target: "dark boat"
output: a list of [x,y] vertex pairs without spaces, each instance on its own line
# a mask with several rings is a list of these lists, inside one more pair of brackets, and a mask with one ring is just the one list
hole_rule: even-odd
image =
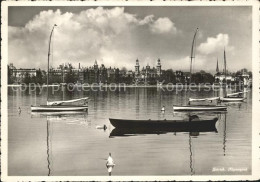
[[[115,124],[116,122],[116,126],[120,126],[113,129],[110,134],[110,137],[122,136],[133,136],[137,135],[156,134],[162,134],[180,132],[186,132],[198,134],[200,132],[217,132],[215,125],[218,119],[214,118],[215,119],[209,120],[182,122],[170,121],[168,119],[166,125],[165,122],[161,120],[162,121],[153,121],[151,125],[149,120],[142,120],[136,120],[136,122],[123,120],[112,120],[111,124]],[[143,123],[138,123],[141,121]],[[131,125],[134,123],[136,125]]]
[[203,120],[199,120],[198,117],[193,117],[195,118],[190,117],[189,119],[185,120],[149,120],[138,120],[118,119],[114,119],[110,118],[110,123],[116,128],[128,128],[126,129],[132,128],[136,128],[134,129],[140,128],[153,129],[159,131],[161,130],[166,131],[189,131],[196,130],[200,129],[201,130],[214,127],[215,129],[215,125],[218,119],[218,118],[209,119]]

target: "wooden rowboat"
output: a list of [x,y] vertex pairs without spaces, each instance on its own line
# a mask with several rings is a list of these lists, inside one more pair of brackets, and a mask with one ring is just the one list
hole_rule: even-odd
[[180,106],[174,105],[173,108],[174,111],[226,111],[227,109],[227,107],[225,106],[209,105],[190,105]]
[[201,125],[197,125],[196,127],[188,127],[190,126],[182,127],[178,126],[172,127],[157,127],[153,128],[149,127],[140,127],[132,128],[134,127],[126,128],[115,128],[111,131],[109,136],[110,138],[117,137],[127,137],[141,135],[157,134],[156,135],[171,133],[184,132],[189,132],[190,135],[194,136],[198,136],[200,132],[217,132],[217,130],[215,126],[216,122],[214,121],[210,122],[209,120],[208,122]]
[[158,130],[163,130],[168,129],[173,130],[177,128],[180,129],[187,130],[191,129],[202,128],[212,126],[216,127],[215,126],[216,121],[217,123],[218,118],[209,119],[205,120],[194,120],[190,119],[184,120],[149,120],[139,120],[119,119],[115,119],[109,118],[110,122],[114,127],[119,128],[143,128],[141,127],[148,129],[148,128]]

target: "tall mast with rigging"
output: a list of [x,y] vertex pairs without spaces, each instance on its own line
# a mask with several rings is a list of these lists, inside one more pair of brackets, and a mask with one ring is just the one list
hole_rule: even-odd
[[[32,104],[31,109],[31,111],[34,112],[59,112],[78,111],[86,111],[88,110],[88,106],[87,103],[88,97],[77,99],[68,100],[64,101],[65,100],[59,101],[48,102],[49,98],[48,90],[49,82],[49,61],[51,53],[50,54],[51,45],[51,41],[55,26],[57,26],[58,25],[54,24],[51,31],[49,39],[48,50],[48,60],[47,79],[47,103],[46,105],[34,106]],[[74,106],[70,104],[68,105],[64,105],[67,103],[72,103],[77,102],[80,101],[84,101],[84,103],[80,105]]]
[[224,49],[224,67],[225,81],[226,85],[227,84],[226,75],[226,60],[225,47]]
[[190,83],[191,83],[192,69],[192,62],[195,57],[195,52],[194,54],[195,50],[194,52],[194,47],[196,35],[198,31],[198,28],[197,28],[194,35],[192,43],[191,52],[191,57],[190,55],[191,60],[190,67]]
[[49,62],[50,52],[51,40],[52,36],[55,26],[56,26],[58,25],[54,24],[50,35],[49,41],[48,56],[48,61],[47,76],[47,103],[49,98],[48,95],[49,95],[48,92],[49,78]]

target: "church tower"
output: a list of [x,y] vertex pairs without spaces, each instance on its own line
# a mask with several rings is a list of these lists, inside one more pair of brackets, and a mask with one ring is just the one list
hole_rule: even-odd
[[160,76],[161,74],[161,63],[159,58],[157,61],[157,75]]
[[136,75],[140,73],[140,69],[139,60],[137,58],[135,68],[135,73]]

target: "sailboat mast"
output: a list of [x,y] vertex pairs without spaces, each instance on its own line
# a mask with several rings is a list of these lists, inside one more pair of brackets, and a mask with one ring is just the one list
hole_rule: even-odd
[[62,71],[62,80],[63,78],[62,82],[64,83],[64,68],[65,66],[63,62]]
[[191,57],[190,55],[191,60],[190,67],[190,83],[191,83],[192,69],[192,61],[194,57],[195,59],[194,48],[195,40],[198,29],[199,28],[197,28],[194,35],[192,43],[191,52]]
[[53,32],[55,26],[57,26],[55,23],[54,25],[51,32],[49,40],[48,56],[48,61],[47,76],[47,102],[49,98],[48,96],[48,92],[49,78],[49,64],[50,50],[51,40]]
[[226,60],[225,47],[224,49],[224,68],[225,80],[226,84],[227,83],[226,76]]
[[218,59],[217,57],[217,61],[216,72],[219,73],[219,72]]

